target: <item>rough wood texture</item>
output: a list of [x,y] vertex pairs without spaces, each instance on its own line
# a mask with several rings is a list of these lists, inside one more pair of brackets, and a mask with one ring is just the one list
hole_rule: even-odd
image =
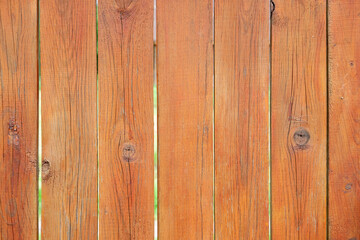
[[153,0],[124,1],[103,0],[99,2],[99,132],[100,208],[100,239],[153,239],[154,235],[154,173],[153,106]]
[[213,166],[212,143],[213,83],[212,12],[212,0],[187,0],[179,1],[157,0],[157,51],[158,97],[158,126],[159,160],[158,164],[159,188],[159,239],[212,239],[213,235]]
[[360,32],[360,1],[348,0],[341,1],[329,0],[329,59],[329,239],[360,239],[360,124]]
[[42,91],[42,141],[43,145],[42,174],[42,239],[97,239],[97,147],[96,104],[96,10],[95,1],[91,0],[74,1],[70,0],[47,0],[40,2],[40,25],[41,59]]
[[326,0],[307,0],[299,1],[275,0],[275,10],[272,16],[272,81],[271,120],[272,136],[271,140],[272,182],[272,239],[326,239],[326,185],[327,161],[326,152],[327,146],[326,117],[327,113],[326,84]]
[[227,1],[221,0],[215,0],[215,7],[215,229],[216,239],[268,239],[269,233],[269,103],[269,62],[270,44],[269,31],[270,27],[269,20],[270,7],[268,1],[240,0]]
[[0,0],[0,111],[1,117],[0,138],[0,239],[35,239],[37,235],[37,172],[38,106],[38,77],[37,18],[37,0]]

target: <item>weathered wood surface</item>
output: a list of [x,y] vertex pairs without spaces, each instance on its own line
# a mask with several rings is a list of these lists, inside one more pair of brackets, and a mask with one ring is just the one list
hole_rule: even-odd
[[[41,235],[43,239],[98,239],[140,239],[153,239],[154,235],[154,135],[153,96],[154,66],[157,70],[158,96],[158,236],[162,239],[267,239],[271,233],[271,239],[360,239],[360,194],[359,190],[360,148],[359,72],[360,60],[360,3],[354,0],[304,0],[300,1],[210,0],[157,1],[156,32],[154,28],[154,0],[100,0],[98,7],[98,63],[96,52],[96,0],[45,0],[0,0],[0,109],[2,125],[0,131],[0,239],[36,239],[38,234],[37,194],[38,124],[42,124],[42,226]],[[39,65],[42,79],[42,119],[38,119]],[[153,32],[157,35],[156,67],[154,63]],[[97,97],[97,70],[99,92]]]
[[240,0],[229,1],[215,0],[215,231],[216,239],[268,239],[269,233],[269,94],[269,68],[270,40],[269,36],[270,24],[270,6],[268,1]]
[[96,79],[96,5],[95,1],[89,0],[78,1],[68,0],[48,0],[40,2],[40,31],[42,98],[42,218],[42,239],[97,239],[97,137],[96,104],[97,100]]
[[326,207],[327,141],[327,120],[326,37],[326,0],[307,0],[299,1],[275,0],[275,10],[272,15],[272,38],[271,131],[271,153],[272,171],[271,175],[272,197],[272,239],[326,239]]
[[160,239],[213,239],[213,158],[212,149],[213,79],[213,55],[212,0],[189,0],[177,1],[157,0],[157,65],[158,87],[158,150],[159,210],[158,215]]
[[37,1],[33,0],[22,1],[18,0],[1,0],[0,5],[0,112],[1,116],[0,139],[0,239],[35,239],[37,235],[37,186],[38,124],[38,59],[37,36]]
[[130,1],[122,1],[104,0],[99,2],[99,174],[100,208],[99,223],[100,239],[153,239],[154,235],[154,146],[153,133],[154,129],[153,104],[153,1],[148,0]]
[[329,51],[329,197],[329,239],[360,239],[360,107],[359,109],[360,100],[360,2],[352,0],[337,1],[333,0],[329,0],[329,13],[328,17],[329,25],[329,43],[328,47]]

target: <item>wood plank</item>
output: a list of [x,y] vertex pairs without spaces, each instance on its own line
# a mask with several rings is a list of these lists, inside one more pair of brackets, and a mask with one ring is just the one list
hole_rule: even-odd
[[213,235],[213,158],[212,149],[213,77],[212,0],[187,0],[179,1],[157,0],[157,58],[158,92],[158,140],[159,156],[158,169],[159,235],[159,239],[212,239]]
[[0,239],[35,239],[37,235],[37,186],[38,136],[38,60],[37,35],[38,31],[37,24],[37,1],[33,0],[5,0],[0,2],[0,110],[2,123],[0,129],[0,216]]
[[153,86],[153,1],[149,0],[129,1],[124,0],[118,1],[104,0],[99,2],[99,155],[100,199],[100,239],[153,239],[154,235],[154,157]]
[[360,99],[360,29],[360,2],[352,0],[337,1],[329,0],[329,13],[328,17],[329,23],[329,239],[360,239],[360,124],[360,111],[359,107]]
[[215,0],[215,231],[216,239],[269,239],[269,233],[269,104],[269,98],[270,40],[269,36],[270,26],[270,10],[268,1],[261,1],[235,0],[231,1]]
[[326,124],[327,111],[326,48],[326,0],[307,0],[299,1],[275,0],[275,8],[272,17],[272,47],[271,126],[272,196],[272,239],[326,239],[326,207],[327,137]]
[[96,102],[97,97],[96,88],[96,1],[90,0],[75,1],[71,0],[48,0],[40,2],[40,25],[42,92],[42,197],[42,239],[97,239],[97,133]]

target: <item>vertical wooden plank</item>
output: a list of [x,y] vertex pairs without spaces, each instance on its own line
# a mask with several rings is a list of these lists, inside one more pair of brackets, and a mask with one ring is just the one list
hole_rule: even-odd
[[43,145],[42,174],[42,239],[96,239],[97,235],[97,141],[96,118],[96,8],[94,0],[83,0],[79,1],[67,0],[48,0],[40,2],[40,23],[42,94],[42,141]]
[[275,0],[275,8],[272,17],[272,79],[271,92],[272,98],[271,127],[272,191],[272,239],[326,239],[326,184],[327,160],[326,155],[327,143],[326,118],[327,114],[326,59],[326,0],[307,0],[299,1]]
[[38,102],[38,80],[37,13],[37,0],[0,0],[0,110],[2,123],[0,129],[0,235],[0,239],[35,239],[37,235],[37,168]]
[[329,23],[329,239],[360,239],[360,123],[360,49],[360,2],[353,0],[336,1],[329,0],[329,13],[328,17]]
[[154,178],[153,101],[153,0],[125,1],[101,0],[99,5],[99,129],[100,219],[100,239],[154,239]]
[[268,239],[269,235],[269,119],[269,98],[270,40],[269,36],[270,26],[270,8],[269,1],[240,0],[227,1],[215,0],[215,231],[216,239]]
[[159,185],[159,239],[211,239],[213,235],[213,165],[212,142],[213,85],[212,10],[212,0],[187,0],[179,1],[157,0],[157,58],[158,92],[158,123],[159,163],[158,167]]

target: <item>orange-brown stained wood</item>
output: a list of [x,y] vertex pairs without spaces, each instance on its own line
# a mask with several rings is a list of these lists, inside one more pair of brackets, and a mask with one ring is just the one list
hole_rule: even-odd
[[240,0],[227,1],[215,0],[215,239],[268,239],[269,233],[269,119],[269,95],[270,43],[269,32],[270,8],[269,1]]
[[360,2],[353,0],[336,1],[329,0],[329,13],[328,17],[329,25],[329,115],[329,239],[360,239],[360,107],[359,109],[360,98]]
[[38,83],[37,10],[37,0],[1,0],[0,5],[0,111],[1,115],[0,140],[0,239],[37,239],[37,164],[38,100]]
[[93,0],[74,1],[70,0],[47,0],[40,2],[40,24],[42,99],[42,228],[41,239],[97,239],[97,157],[96,88],[96,4]]
[[102,0],[99,4],[99,172],[100,210],[99,221],[100,239],[153,239],[154,235],[154,176],[153,103],[153,0],[124,1]]
[[159,209],[158,215],[160,239],[213,239],[213,166],[212,143],[213,86],[212,7],[212,0],[187,0],[179,1],[157,0],[157,64],[158,86],[158,140],[159,156],[158,168],[159,186]]
[[326,0],[307,0],[299,1],[275,0],[275,10],[272,15],[272,41],[271,128],[272,194],[272,239],[326,239],[326,183],[327,161],[326,152],[327,146],[326,117],[327,113],[326,62]]

